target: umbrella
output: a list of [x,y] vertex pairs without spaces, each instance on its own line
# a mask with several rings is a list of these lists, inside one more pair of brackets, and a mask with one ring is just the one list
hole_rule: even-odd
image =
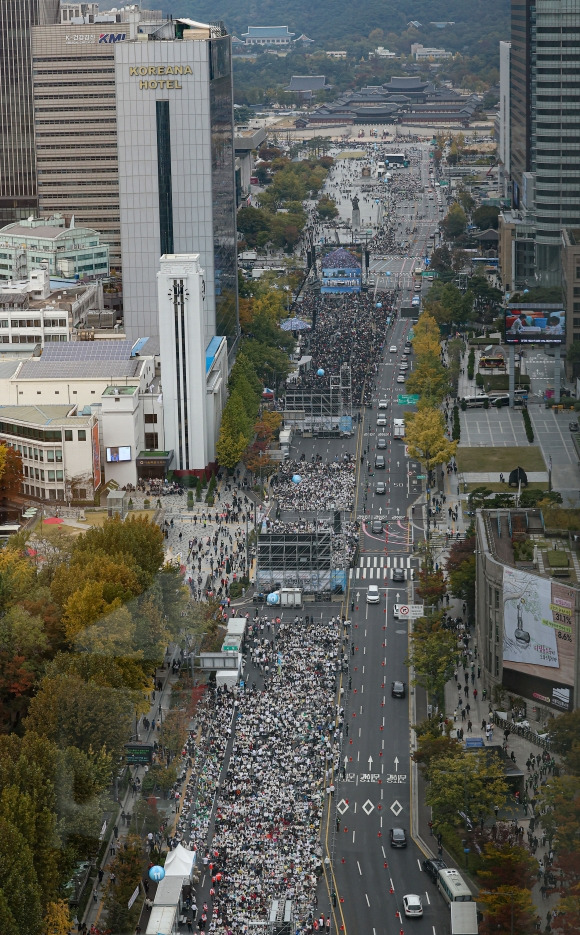
[[280,325],[281,329],[285,331],[292,331],[309,330],[312,326],[305,321],[296,317],[292,317],[281,322]]

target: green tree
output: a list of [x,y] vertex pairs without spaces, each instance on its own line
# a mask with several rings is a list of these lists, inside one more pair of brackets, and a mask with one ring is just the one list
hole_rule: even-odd
[[500,209],[491,205],[481,205],[472,214],[473,223],[481,230],[486,230],[490,228],[497,230],[498,228]]
[[145,864],[143,856],[141,839],[135,836],[127,839],[125,844],[110,865],[110,870],[115,874],[116,880],[115,884],[109,886],[105,904],[108,925],[113,932],[129,932],[137,921],[140,908],[137,903],[129,910],[128,904],[134,890],[139,885]]
[[39,935],[42,927],[41,893],[36,874],[31,849],[17,828],[2,815],[0,822],[0,920],[4,914],[8,927],[1,932],[10,931],[14,925],[18,935]]
[[439,769],[432,771],[430,784],[426,792],[426,802],[433,808],[433,820],[436,825],[458,826],[463,823],[458,811],[463,812],[469,822],[474,826],[480,818],[486,818],[493,814],[496,806],[501,807],[507,799],[508,789],[502,764],[498,756],[488,750],[480,751],[458,752],[455,756],[442,759],[439,763]]
[[163,535],[158,525],[147,517],[128,516],[123,522],[118,518],[107,520],[102,527],[92,527],[75,541],[72,558],[73,562],[78,555],[89,552],[114,556],[130,556],[133,560],[134,565],[138,570],[138,574],[142,588],[149,586],[162,565],[164,554]]
[[25,724],[26,729],[45,737],[62,747],[75,746],[86,753],[102,749],[110,752],[115,756],[120,756],[125,742],[130,735],[137,697],[126,690],[114,690],[110,687],[84,681],[72,674],[43,678],[37,693],[31,701]]
[[464,209],[456,201],[450,208],[447,215],[443,221],[442,226],[448,238],[452,240],[456,239],[464,234],[467,226],[467,218]]
[[423,627],[417,626],[411,636],[411,648],[408,661],[415,671],[414,682],[425,689],[429,697],[433,699],[440,705],[443,701],[445,684],[453,673],[456,650],[456,639],[450,632],[438,626],[434,627],[427,625]]
[[334,200],[327,196],[322,196],[318,202],[316,208],[319,215],[323,220],[330,220],[338,216],[339,213]]

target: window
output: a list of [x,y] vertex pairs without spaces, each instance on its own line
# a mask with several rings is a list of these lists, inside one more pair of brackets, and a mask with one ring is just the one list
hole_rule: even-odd
[[55,454],[54,450],[50,449],[46,451],[47,461],[48,462],[54,462],[55,458]]
[[56,462],[62,462],[62,450],[60,449],[56,449],[55,452],[55,458]]
[[86,441],[86,430],[82,429],[83,430],[78,430],[78,440],[81,441]]
[[496,653],[495,658],[495,677],[499,677],[499,657]]
[[55,471],[53,470],[49,470],[48,473],[48,481],[50,482],[54,482],[55,480]]
[[144,420],[146,424],[149,423],[157,423],[157,414],[155,413],[145,413],[145,415]]
[[154,432],[145,433],[145,448],[149,450],[157,450],[158,446],[158,433]]
[[495,609],[498,610],[500,605],[500,600],[499,591],[497,588],[495,591]]
[[61,470],[57,470],[56,473],[56,480],[62,482],[64,479],[64,472]]
[[65,429],[64,436],[65,434],[65,441],[72,441],[73,439],[73,431],[69,429],[70,430]]

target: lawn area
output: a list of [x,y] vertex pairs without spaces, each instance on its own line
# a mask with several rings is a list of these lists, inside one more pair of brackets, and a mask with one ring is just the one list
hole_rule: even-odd
[[530,446],[528,447],[503,447],[493,448],[471,447],[459,447],[455,456],[459,471],[480,473],[495,472],[503,472],[507,476],[509,472],[518,466],[529,472],[547,471],[539,446]]

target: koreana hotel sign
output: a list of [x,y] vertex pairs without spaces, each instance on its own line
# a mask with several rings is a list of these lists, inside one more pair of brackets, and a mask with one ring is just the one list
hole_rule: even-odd
[[164,76],[173,76],[192,75],[193,71],[190,65],[168,65],[146,66],[130,66],[129,73],[130,77],[140,78],[139,85],[140,90],[174,89],[177,90],[182,90],[182,84],[177,77],[168,78]]

